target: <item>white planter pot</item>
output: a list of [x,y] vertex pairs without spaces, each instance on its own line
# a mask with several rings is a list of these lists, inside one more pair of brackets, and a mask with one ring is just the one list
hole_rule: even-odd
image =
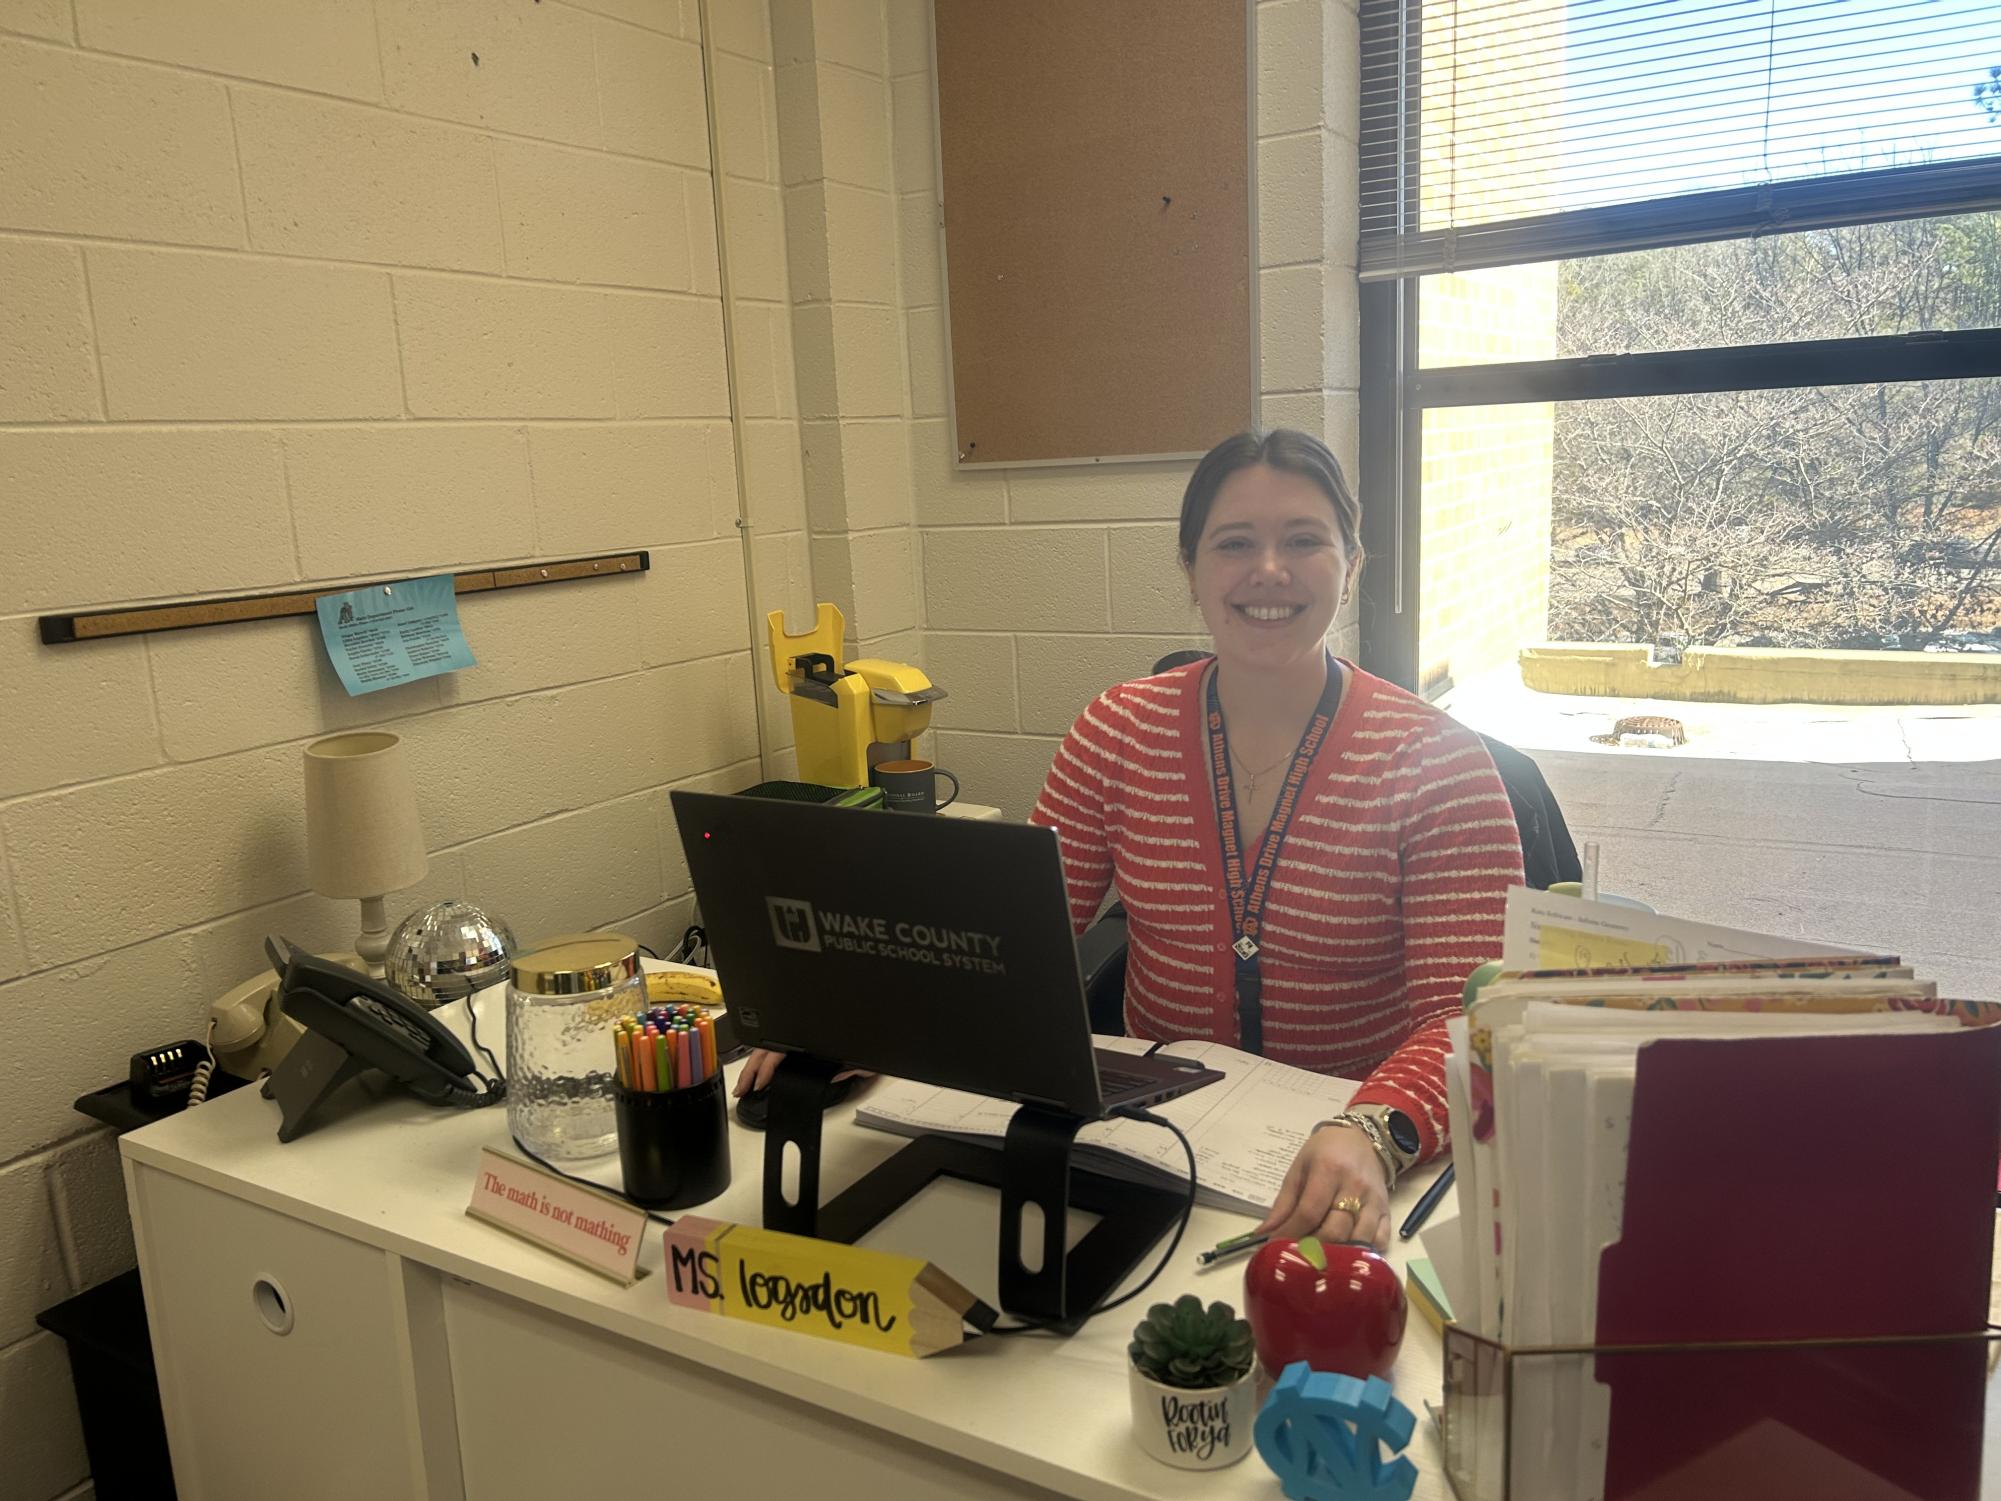
[[1254,1360],[1251,1371],[1232,1385],[1200,1390],[1168,1386],[1150,1379],[1133,1366],[1128,1365],[1133,1432],[1137,1445],[1151,1457],[1169,1465],[1192,1470],[1218,1469],[1235,1463],[1253,1450],[1253,1425],[1257,1408],[1255,1387],[1258,1365]]

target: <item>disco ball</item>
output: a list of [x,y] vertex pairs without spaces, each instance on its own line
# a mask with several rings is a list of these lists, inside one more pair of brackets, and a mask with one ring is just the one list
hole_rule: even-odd
[[389,939],[384,961],[387,980],[395,989],[421,1005],[434,1010],[484,986],[505,982],[518,947],[512,929],[505,921],[468,902],[449,898],[412,914],[400,923]]

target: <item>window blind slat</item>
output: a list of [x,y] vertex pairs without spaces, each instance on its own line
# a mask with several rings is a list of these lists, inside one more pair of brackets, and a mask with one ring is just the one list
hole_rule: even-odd
[[[1565,110],[1565,124],[1577,123],[1593,112],[1628,108],[1673,83],[1676,98],[1685,103],[1754,88],[1760,101],[1767,96],[1769,69],[1762,51],[1754,53],[1742,47],[1704,53],[1648,72],[1643,85],[1617,92],[1596,87],[1595,75],[1578,72],[1563,86],[1511,91],[1507,97],[1469,108],[1447,107],[1451,123],[1463,131],[1471,123],[1514,120],[1580,95],[1601,101],[1582,110]],[[1942,28],[1914,44],[1899,34],[1887,34],[1902,45],[1873,46],[1866,84],[1879,87],[1890,72],[1887,65],[1899,59],[1925,59],[1923,65],[1912,63],[1911,74],[1966,100],[1965,79],[1937,80],[1931,60],[1940,47],[1962,43],[1977,48],[1995,29],[1986,22]],[[1769,94],[1773,99],[1812,92],[1808,86],[1835,82],[1858,83],[1852,56],[1865,27],[1821,38],[1821,45],[1789,49],[1787,83]],[[1451,89],[1452,75],[1447,70],[1421,81],[1421,86]],[[1510,72],[1532,77],[1534,69],[1510,67]],[[1716,54],[1725,50],[1738,54],[1726,63]]]
[[[1652,68],[1629,89],[1604,88],[1595,72],[1575,69],[1556,84],[1516,90],[1468,108],[1446,107],[1454,119],[1513,118],[1581,96],[1607,101],[1602,107],[1648,97],[1672,85],[1678,98],[1689,98],[1688,89],[1713,94],[1735,79],[1754,85],[1762,98],[1770,76],[1764,51],[1732,46],[1684,56],[1668,66]],[[1945,26],[1917,41],[1900,33],[1884,32],[1882,44],[1870,46],[1871,67],[1859,80],[1854,68],[1853,52],[1875,28],[1855,28],[1822,36],[1815,45],[1789,49],[1786,82],[1777,92],[1801,92],[1801,86],[1838,79],[1873,84],[1879,80],[1881,63],[1898,58],[1925,58],[1928,70],[1941,46],[1980,47],[1996,28],[1984,21]],[[1420,77],[1421,87],[1450,90],[1454,84],[1450,70]],[[1550,69],[1511,62],[1505,73],[1526,79],[1546,76]],[[1964,78],[1934,79],[1935,83],[1965,97]]]
[[[1683,56],[1694,50],[1677,41],[1685,34],[1713,32],[1717,20],[1729,12],[1744,12],[1747,0],[1719,0],[1716,4],[1680,6],[1660,21],[1649,20],[1645,39],[1624,45],[1632,24],[1625,15],[1595,26],[1566,24],[1560,19],[1528,26],[1515,22],[1483,29],[1447,19],[1442,29],[1435,20],[1432,26],[1466,52],[1505,42],[1512,56],[1535,55],[1538,50],[1557,56],[1597,37],[1618,36],[1622,46],[1593,51],[1597,58],[1664,51]],[[1768,32],[1782,19],[1795,30],[1809,20],[1816,22],[1855,18],[1857,0],[1796,0],[1796,4],[1758,8],[1755,29],[1735,28],[1727,45],[1766,45]],[[1904,17],[1875,14],[1864,23],[1910,29]],[[1523,49],[1521,40],[1530,37],[1553,44],[1543,49]],[[1394,28],[1369,27],[1365,37],[1395,35]],[[1816,24],[1813,35],[1826,35],[1826,28]],[[1450,71],[1449,61],[1440,65],[1438,71]]]
[[1360,269],[1367,280],[1815,227],[2001,207],[2001,95],[1984,99],[1974,86],[2001,82],[2001,0],[1362,0]]
[[[1830,162],[1846,156],[1853,167],[1858,151],[1880,158],[1894,154],[1894,137],[1875,147],[1862,135],[1851,145],[1832,135],[1821,120],[1775,100],[1774,124],[1766,129],[1757,118],[1720,120],[1714,111],[1698,107],[1664,112],[1644,124],[1622,124],[1613,119],[1590,118],[1587,136],[1567,142],[1553,132],[1496,132],[1492,138],[1461,147],[1460,156],[1479,160],[1483,168],[1496,154],[1507,153],[1520,176],[1559,171],[1566,183],[1578,162],[1615,152],[1629,156],[1638,166],[1654,163],[1658,158],[1644,149],[1657,141],[1659,130],[1673,129],[1677,145],[1672,161],[1686,162],[1685,144],[1692,140],[1743,138],[1777,147],[1781,142],[1818,144]],[[1965,107],[1964,100],[1933,98],[1917,104],[1906,103],[1907,96],[1885,94],[1856,97],[1850,104],[1858,110],[1895,105],[1902,121],[1913,130],[1949,138],[1932,146],[1932,154],[1986,154],[1986,138],[1952,131]],[[1761,165],[1754,155],[1747,166]],[[1462,125],[1461,136],[1472,135]]]
[[[1569,155],[1563,175],[1564,196],[1580,207],[1613,199],[1623,201],[1647,195],[1623,190],[1621,185],[1642,186],[1657,169],[1652,163],[1634,161],[1627,135],[1609,132],[1591,149]],[[1682,150],[1676,154],[1676,168],[1686,176],[1709,170],[1721,171],[1744,164],[1747,155],[1741,126],[1713,132],[1688,131],[1681,134]],[[1817,132],[1802,130],[1795,132],[1776,132],[1750,147],[1751,159],[1781,159],[1805,152],[1820,152],[1825,146]],[[1519,187],[1520,197],[1547,189],[1547,183],[1537,175],[1541,168],[1526,168],[1519,171],[1483,172],[1477,186],[1482,198],[1491,199],[1503,188]],[[1468,214],[1464,222],[1491,219],[1498,215]],[[1362,204],[1365,216],[1374,205],[1366,193]],[[1450,189],[1448,185],[1443,206],[1450,207]],[[1901,165],[1893,162],[1878,162],[1879,166]],[[1378,200],[1390,189],[1378,189]]]

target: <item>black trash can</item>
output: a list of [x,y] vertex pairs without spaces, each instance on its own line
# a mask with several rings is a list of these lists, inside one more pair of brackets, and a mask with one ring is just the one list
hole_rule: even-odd
[[176,1496],[139,1272],[134,1269],[38,1314],[37,1324],[66,1340],[94,1491],[98,1501],[171,1501]]

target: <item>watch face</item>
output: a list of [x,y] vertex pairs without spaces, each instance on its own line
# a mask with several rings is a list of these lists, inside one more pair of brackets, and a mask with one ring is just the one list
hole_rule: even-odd
[[1400,1151],[1409,1154],[1416,1154],[1421,1149],[1421,1140],[1414,1122],[1408,1115],[1399,1110],[1390,1110],[1386,1118],[1386,1128],[1393,1142]]

